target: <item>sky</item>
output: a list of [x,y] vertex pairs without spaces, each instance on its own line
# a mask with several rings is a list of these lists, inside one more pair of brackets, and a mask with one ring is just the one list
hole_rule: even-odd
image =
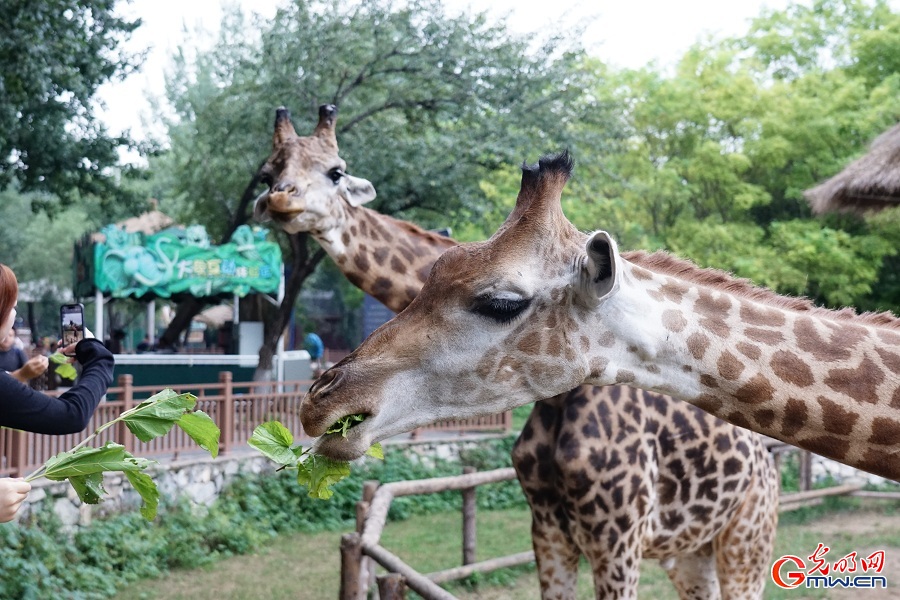
[[[524,33],[539,31],[542,26],[558,19],[565,24],[575,24],[584,19],[594,18],[581,41],[591,54],[614,66],[635,69],[655,60],[660,65],[672,64],[693,43],[707,34],[721,37],[740,34],[746,31],[752,18],[764,8],[781,9],[788,5],[788,0],[595,0],[492,0],[480,3],[469,0],[444,0],[450,14],[465,10],[486,10],[491,21],[504,20],[513,31]],[[162,135],[162,131],[151,118],[151,98],[162,98],[164,91],[164,74],[178,45],[211,45],[225,6],[239,5],[246,11],[271,17],[282,0],[133,0],[122,8],[123,15],[142,18],[144,24],[135,32],[126,48],[133,50],[150,49],[140,70],[123,81],[104,85],[97,94],[103,106],[97,112],[114,135],[128,129],[136,139]]]

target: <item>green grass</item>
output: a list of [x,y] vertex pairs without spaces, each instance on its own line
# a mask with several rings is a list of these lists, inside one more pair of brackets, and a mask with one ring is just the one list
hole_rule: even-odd
[[[336,598],[339,585],[339,531],[313,534],[297,534],[276,538],[261,551],[248,555],[226,559],[200,569],[173,572],[163,578],[137,582],[116,596],[120,600],[252,600],[256,598],[271,600]],[[900,572],[890,560],[894,555],[900,564],[900,515],[885,503],[860,506],[860,501],[841,501],[826,507],[785,514],[779,527],[775,558],[784,554],[809,555],[820,541],[831,547],[828,557],[835,561],[851,551],[886,549],[889,561],[885,573],[891,586],[900,583]],[[459,513],[441,513],[388,523],[381,543],[423,573],[459,566],[461,558],[461,519]],[[477,555],[480,560],[530,549],[530,516],[528,510],[479,511]],[[538,600],[539,588],[533,565],[482,575],[470,581],[451,584],[450,592],[465,600]],[[677,596],[663,571],[655,561],[648,560],[643,563],[639,598],[651,600],[676,600]],[[770,582],[765,594],[767,600],[801,600],[805,598],[831,598],[822,590],[818,595],[779,590]],[[577,600],[593,599],[592,583],[588,566],[582,561],[579,576]],[[883,598],[870,592],[867,598]]]

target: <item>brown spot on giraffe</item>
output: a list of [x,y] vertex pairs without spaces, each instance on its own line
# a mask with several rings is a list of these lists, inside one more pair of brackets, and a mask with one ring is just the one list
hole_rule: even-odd
[[538,332],[529,332],[520,338],[520,339],[517,343],[517,349],[522,352],[528,355],[538,355],[541,350],[541,339]]
[[786,320],[784,315],[779,311],[766,307],[752,304],[743,300],[740,304],[740,320],[746,324],[767,327],[781,327],[785,325]]
[[664,311],[662,317],[662,325],[668,330],[676,333],[684,330],[687,324],[687,321],[681,311],[676,309],[669,309]]
[[752,360],[756,360],[760,358],[761,354],[761,350],[758,346],[744,342],[738,342],[735,346],[738,351],[745,356]]
[[900,375],[900,355],[894,353],[882,348],[876,348],[876,351],[881,358],[883,365],[895,374]]
[[678,304],[682,302],[684,296],[690,289],[685,283],[669,277],[665,284],[660,287],[659,291],[663,298],[670,300]]
[[797,432],[806,427],[808,418],[808,410],[806,404],[800,400],[793,398],[789,398],[785,404],[785,408],[781,431],[782,436],[790,438],[795,436]]
[[815,379],[811,370],[807,363],[794,353],[788,350],[778,350],[773,354],[770,364],[776,376],[788,383],[801,387],[808,387],[814,383]]
[[772,399],[774,393],[774,389],[768,379],[761,374],[757,374],[746,383],[739,388],[734,394],[735,398],[742,402],[750,404],[757,404],[766,402]]
[[821,396],[816,399],[822,409],[822,418],[825,430],[831,433],[842,435],[851,435],[855,425],[859,418],[857,413],[847,410],[841,405],[826,398]]
[[813,355],[816,360],[822,363],[831,363],[843,361],[849,359],[852,351],[859,342],[866,337],[866,330],[860,327],[845,324],[841,324],[839,331],[834,331],[826,339],[816,328],[815,322],[809,317],[800,317],[795,321],[794,332],[799,348]]
[[393,271],[399,275],[403,275],[406,273],[407,269],[406,265],[395,256],[392,256],[390,262],[390,266]]
[[784,341],[784,337],[781,332],[770,330],[751,327],[746,329],[744,333],[746,337],[753,341],[767,345],[776,345],[780,344]]
[[693,333],[686,340],[688,350],[695,359],[700,360],[703,358],[710,343],[709,338],[701,333]]
[[373,256],[374,260],[378,266],[384,266],[385,263],[390,253],[390,249],[385,246],[380,246],[374,251]]
[[861,403],[875,404],[878,400],[877,388],[884,380],[884,375],[881,369],[868,357],[864,357],[856,368],[838,369],[830,369],[824,383],[834,390],[845,394]]
[[873,420],[872,427],[872,433],[869,439],[869,443],[897,447],[900,442],[900,422],[892,419],[878,417]]
[[720,376],[729,381],[738,379],[744,369],[744,365],[739,359],[729,352],[725,351],[720,356],[717,362],[717,368]]
[[602,347],[606,348],[610,348],[614,346],[616,342],[616,337],[613,333],[608,331],[604,331],[597,339],[597,343]]

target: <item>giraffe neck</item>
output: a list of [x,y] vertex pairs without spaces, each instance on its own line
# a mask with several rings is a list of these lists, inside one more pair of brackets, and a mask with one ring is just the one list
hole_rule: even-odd
[[333,216],[323,229],[314,231],[313,235],[352,283],[396,312],[406,307],[419,292],[434,263],[443,251],[458,243],[450,238],[426,231],[408,222],[398,220],[364,207],[355,207],[341,203],[340,212]]
[[869,317],[813,308],[807,303],[786,301],[766,292],[746,295],[651,270],[623,261],[622,291],[599,308],[601,358],[592,359],[590,383],[624,383],[673,395],[728,421],[886,477],[900,480],[900,327],[885,316]]

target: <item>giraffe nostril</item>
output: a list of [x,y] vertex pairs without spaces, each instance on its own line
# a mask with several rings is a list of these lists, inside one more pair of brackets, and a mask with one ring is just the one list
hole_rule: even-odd
[[313,384],[309,391],[309,396],[321,396],[326,394],[343,380],[343,372],[339,369],[332,368],[321,375]]
[[273,186],[272,189],[273,192],[280,192],[288,194],[294,194],[296,191],[296,187],[294,183],[290,181],[280,181]]

